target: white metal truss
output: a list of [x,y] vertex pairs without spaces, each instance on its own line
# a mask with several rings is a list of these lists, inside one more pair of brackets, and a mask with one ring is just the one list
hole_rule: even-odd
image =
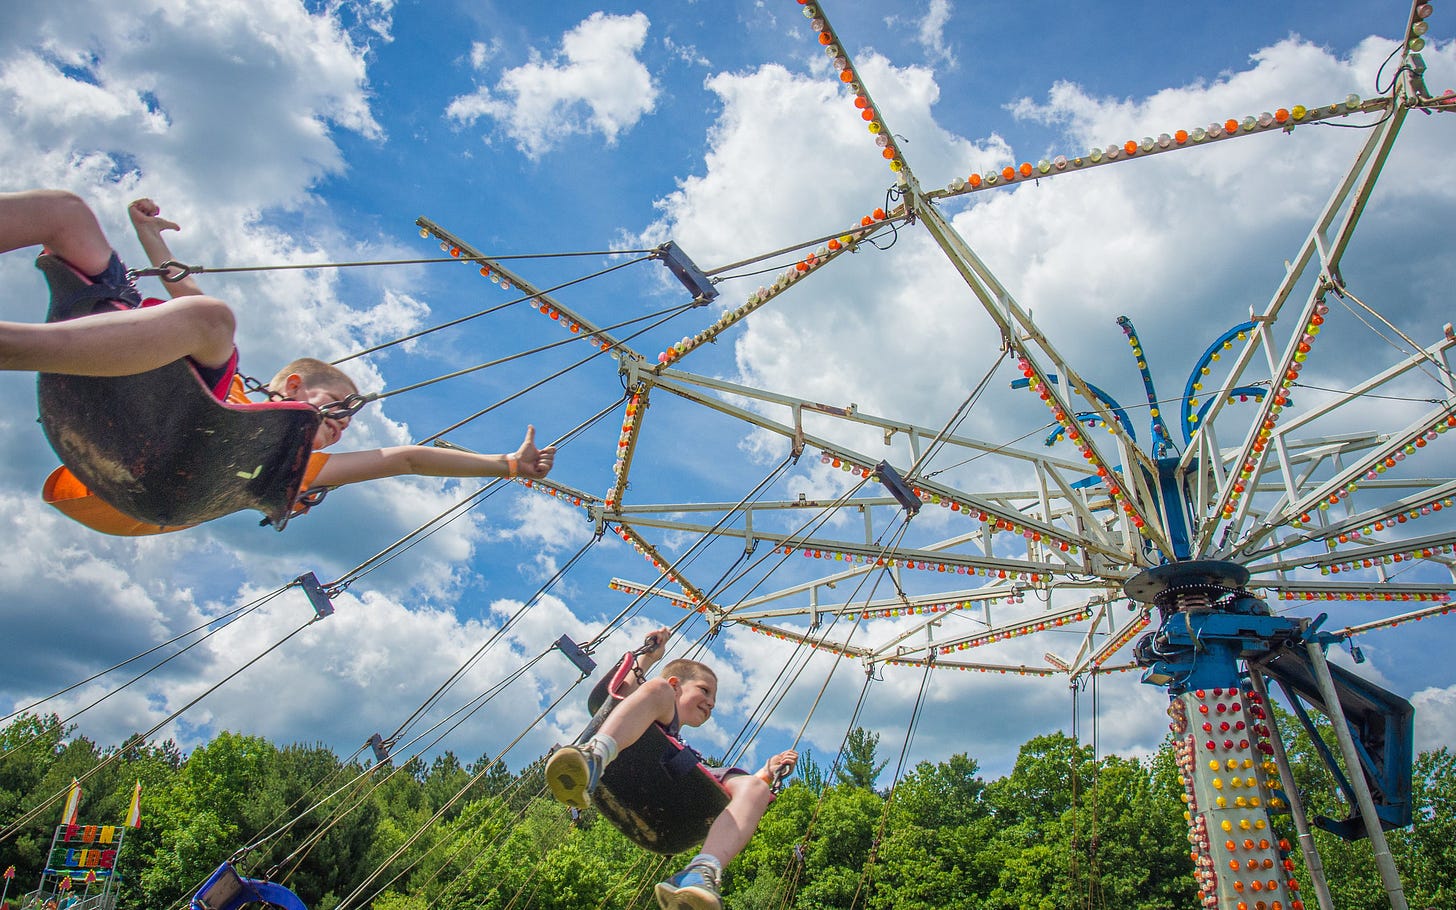
[[[646,578],[614,578],[613,589],[701,611],[717,624],[730,623],[869,662],[934,663],[938,668],[1077,676],[1106,669],[1148,622],[1146,613],[1129,609],[1121,584],[1148,567],[1175,559],[1217,558],[1240,562],[1277,608],[1365,599],[1391,603],[1388,619],[1349,625],[1354,633],[1447,611],[1456,588],[1456,522],[1449,521],[1456,483],[1446,430],[1456,428],[1456,379],[1449,368],[1454,332],[1372,352],[1366,377],[1341,389],[1313,389],[1302,380],[1305,363],[1318,362],[1321,327],[1381,320],[1341,265],[1409,111],[1450,112],[1456,104],[1430,95],[1412,67],[1388,96],[1229,121],[1227,127],[1167,134],[1073,158],[1060,157],[926,191],[821,11],[815,27],[895,173],[900,204],[833,235],[765,287],[653,360],[424,218],[421,227],[459,255],[480,261],[529,295],[544,313],[614,354],[629,393],[607,492],[599,497],[546,481],[531,485],[583,508],[599,528],[619,534],[652,564]],[[954,197],[1154,155],[1352,116],[1367,120],[1365,139],[1264,305],[1249,313],[1249,327],[1194,367],[1204,378],[1181,451],[1163,458],[1141,449],[1110,407],[967,243],[942,210]],[[729,381],[683,369],[695,352],[783,294],[813,293],[813,276],[884,230],[925,229],[1000,331],[1001,350],[1014,365],[999,380],[1018,380],[1065,441],[1053,448],[974,435]],[[805,458],[848,474],[833,498],[798,495],[780,485],[740,501],[653,502],[641,477],[640,444],[661,403],[682,402],[786,441],[802,471]],[[1035,666],[1001,644],[1051,629],[1077,632],[1076,646],[1053,649]],[[683,541],[701,542],[739,559],[727,574],[696,568]],[[893,451],[904,461],[887,465],[905,480],[920,518],[881,479],[879,466]],[[1383,396],[1404,402],[1372,416],[1368,403]],[[1106,433],[1085,432],[1090,419]]]

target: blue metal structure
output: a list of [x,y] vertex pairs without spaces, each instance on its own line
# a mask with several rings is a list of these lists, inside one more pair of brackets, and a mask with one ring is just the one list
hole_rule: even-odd
[[192,898],[190,905],[193,910],[237,910],[250,904],[261,904],[286,910],[308,910],[301,899],[285,886],[264,880],[242,877],[230,862],[224,862],[207,880]]

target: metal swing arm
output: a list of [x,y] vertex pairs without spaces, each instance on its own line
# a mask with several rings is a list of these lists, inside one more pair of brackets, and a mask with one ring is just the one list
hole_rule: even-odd
[[477,249],[428,218],[421,217],[415,222],[418,226],[452,248],[460,251],[462,259],[481,263],[507,280],[524,295],[545,304],[581,327],[581,335],[593,336],[619,350],[630,350],[620,341],[580,314],[561,303]]
[[[958,233],[932,204],[918,208],[917,215],[1012,347],[1028,362],[1034,376],[1040,380],[1041,389],[1064,415],[1064,422],[1076,423],[1076,414],[1084,409],[1072,405],[1064,390],[1069,390],[1081,396],[1105,426],[1118,446],[1120,459],[1109,459],[1089,436],[1081,441],[1091,456],[1092,466],[1106,468],[1108,483],[1114,482],[1114,465],[1124,465],[1121,482],[1126,494],[1124,500],[1129,516],[1138,518],[1148,539],[1165,554],[1174,552],[1163,517],[1148,506],[1156,500],[1156,492],[1148,487],[1146,477],[1157,477],[1156,464],[1140,450],[1113,414],[1075,369],[1067,362]],[[1129,531],[1123,543],[1135,561],[1144,560],[1138,534]],[[1049,376],[1058,373],[1064,383],[1051,384]],[[1039,358],[1046,358],[1051,367],[1042,365]]]
[[[1276,434],[1259,435],[1266,425],[1278,420],[1281,384],[1293,366],[1300,333],[1293,330],[1277,360],[1273,357],[1274,343],[1270,330],[1309,265],[1317,259],[1321,274],[1303,308],[1301,325],[1307,322],[1321,299],[1337,284],[1340,262],[1392,148],[1408,109],[1397,103],[1389,118],[1371,133],[1297,253],[1269,304],[1255,318],[1257,343],[1244,347],[1230,371],[1225,389],[1210,393],[1214,403],[1179,463],[1179,471],[1190,471],[1195,460],[1222,467],[1224,460],[1209,429],[1226,403],[1227,389],[1244,384],[1243,375],[1258,351],[1264,351],[1274,383],[1236,451],[1232,470],[1220,476],[1217,490],[1201,491],[1204,519],[1195,534],[1194,554],[1211,553],[1215,533],[1224,520],[1225,511],[1235,499],[1234,487],[1241,465],[1253,463],[1253,476],[1259,475],[1271,454],[1279,460],[1292,496],[1295,482],[1284,460],[1282,437]],[[1249,513],[1252,496],[1238,498],[1228,522],[1231,529],[1242,527]],[[1333,238],[1326,236],[1334,226]]]
[[[912,459],[921,458],[921,441],[936,438],[936,430],[877,418],[852,408],[836,408],[774,394],[721,380],[675,371],[665,371],[653,381],[657,387],[750,424],[784,436],[798,444],[811,445],[869,467],[879,463],[880,459],[803,431],[801,416],[805,410],[882,429],[887,437],[902,431],[909,437]],[[1055,539],[1067,539],[1090,551],[1119,560],[1124,554],[1116,542],[1102,533],[1102,524],[1090,510],[1074,505],[1083,528],[1074,532],[1054,524],[1050,515],[1038,519],[990,499],[919,478],[911,478],[913,485],[947,494],[995,518],[1012,522]],[[1085,467],[1070,460],[1028,453],[953,434],[942,437],[945,443],[978,452],[1005,456],[1028,463],[1040,476],[1052,475],[1052,484],[1066,491],[1072,487],[1058,475],[1062,471],[1085,474]],[[783,423],[698,390],[695,386],[790,408],[796,424]],[[1072,495],[1067,501],[1075,503],[1080,499]]]

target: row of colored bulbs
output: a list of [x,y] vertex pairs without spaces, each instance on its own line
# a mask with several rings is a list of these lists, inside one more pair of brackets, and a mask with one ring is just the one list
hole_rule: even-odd
[[853,97],[853,102],[868,130],[875,138],[876,143],[892,171],[899,173],[904,167],[903,159],[891,132],[878,113],[859,79],[852,63],[818,4],[805,0],[799,0],[804,16],[810,20],[811,27],[838,75],[839,81],[848,88]]
[[[964,672],[976,672],[997,675],[1012,675],[1026,677],[1044,677],[1054,675],[1058,671],[1024,666],[1018,667],[974,665],[946,664],[936,663],[937,667],[958,670]],[[916,661],[901,659],[888,659],[886,663],[915,667],[924,667],[924,661]]]
[[851,656],[842,645],[824,640],[817,640],[807,635],[787,632],[783,630],[750,622],[743,623],[756,632],[778,640],[792,641],[809,645],[811,648],[837,654],[841,656]]
[[1429,24],[1425,20],[1433,13],[1433,5],[1429,3],[1419,3],[1415,8],[1409,33],[1407,37],[1406,45],[1409,52],[1416,53],[1421,51],[1425,48],[1426,42],[1424,36],[1428,33]]
[[1355,571],[1364,568],[1429,558],[1438,554],[1449,554],[1456,551],[1451,544],[1383,555],[1379,557],[1352,560],[1348,562],[1321,566],[1321,575],[1337,574],[1341,572]]
[[1105,148],[1094,147],[1085,156],[1044,158],[1033,165],[1028,162],[953,179],[946,189],[952,193],[966,193],[1091,167],[1158,153],[1207,142],[1276,129],[1291,129],[1298,124],[1350,113],[1361,109],[1361,98],[1351,93],[1345,100],[1313,109],[1300,105],[1245,117],[1241,120],[1232,119],[1189,130],[1178,129],[1174,132],[1110,145]]
[[[1034,543],[1042,543],[1061,551],[1074,554],[1080,551],[1077,544],[1058,539],[1042,531],[1026,527],[1012,520],[994,516],[957,500],[951,496],[912,485],[912,490],[921,501],[941,506],[955,512],[962,512],[971,518],[988,525],[993,533],[1010,532]],[[828,451],[820,451],[820,462],[860,477],[880,482],[874,469],[841,455]]]
[[818,548],[798,548],[791,544],[785,544],[780,548],[786,556],[801,551],[806,558],[825,559],[882,567],[901,567],[909,569],[974,576],[980,574],[986,577],[1018,581],[1037,582],[1047,580],[1042,573],[1013,571],[943,563],[870,556],[856,553]]
[[1320,332],[1329,308],[1320,297],[1316,299],[1302,335],[1289,362],[1277,379],[1274,397],[1251,445],[1251,450],[1242,465],[1223,508],[1222,515],[1225,520],[1232,518],[1237,504],[1250,485],[1253,475],[1261,462],[1279,415],[1289,403],[1289,389],[1296,382],[1316,337]]
[[[612,579],[608,585],[609,589],[636,596],[643,596],[650,592],[646,587],[623,581],[619,579]],[[704,608],[684,598],[668,597],[669,602],[674,606],[684,609],[692,609],[702,612]]]
[[1084,608],[1075,613],[1063,614],[1058,616],[1032,620],[988,632],[949,646],[939,647],[939,653],[946,654],[1020,637],[1088,619],[1092,613],[1091,608]]
[[913,605],[861,611],[859,615],[861,619],[889,618],[912,615],[921,615],[963,611],[982,605],[1017,604],[1024,602],[1024,598],[1018,589],[1005,594],[953,601],[917,604]]
[[[479,271],[482,277],[486,277],[494,284],[500,286],[502,290],[509,291],[512,287],[512,283],[509,278],[502,275],[488,262],[484,262],[473,257],[467,257],[460,260],[468,265],[473,263],[480,262]],[[464,252],[461,247],[454,245],[447,240],[439,239],[439,249],[452,257],[460,259]],[[433,234],[428,228],[421,227],[419,231],[419,237],[429,239]]]
[[1161,409],[1155,395],[1152,379],[1139,337],[1131,320],[1124,316],[1118,318],[1118,323],[1127,337],[1144,385],[1145,396],[1149,406],[1149,415],[1153,420],[1153,430],[1156,436],[1166,443],[1170,443],[1165,425],[1161,418]]
[[[843,647],[833,643],[813,639],[805,635],[787,632],[783,630],[754,623],[745,623],[749,628],[758,633],[777,640],[799,642],[807,644],[813,648],[845,656],[849,653]],[[1040,677],[1053,675],[1056,671],[1030,667],[970,666],[955,664],[936,664],[936,666],[968,672],[977,672],[1001,675],[1034,676]],[[906,659],[890,658],[883,661],[884,664],[912,667],[923,667],[926,661]]]
[[1450,601],[1451,595],[1446,592],[1401,592],[1397,593],[1376,591],[1362,592],[1345,591],[1341,592],[1296,590],[1280,590],[1277,595],[1280,600],[1291,601],[1413,602],[1432,602],[1445,603]]
[[604,500],[607,508],[613,508],[617,505],[616,498],[626,481],[627,455],[637,432],[640,427],[645,408],[644,396],[639,392],[634,392],[626,403],[624,418],[617,445],[617,457],[614,463],[613,470],[615,481],[612,489]]
[[[1336,549],[1338,544],[1347,543],[1391,528],[1398,524],[1403,524],[1451,507],[1456,503],[1450,496],[1431,500],[1431,501],[1393,514],[1358,529],[1352,529],[1326,539],[1325,543],[1330,550]],[[1296,525],[1301,525],[1309,520],[1308,515],[1302,515]]]
[[574,506],[583,507],[586,503],[581,496],[558,489],[548,485],[539,484],[529,478],[517,478],[518,481],[528,488],[561,500]]
[[1129,642],[1150,624],[1150,617],[1146,613],[1140,617],[1138,621],[1131,624],[1102,647],[1093,663],[1094,667],[1099,666]]
[[[578,334],[584,329],[580,323],[545,300],[539,298],[532,302],[532,308],[565,327],[573,334]],[[488,262],[482,262],[479,267],[479,273],[506,292],[513,288],[512,280]],[[450,256],[461,259],[465,251],[446,240],[440,239],[439,248]],[[604,338],[594,337],[592,343],[604,351],[610,349],[611,343]],[[432,232],[427,228],[421,227],[419,233],[422,238],[429,238]],[[472,263],[479,261],[471,257],[464,257],[461,262]]]
[[[1191,427],[1197,425],[1202,419],[1201,415],[1193,410],[1198,407],[1199,401],[1196,395],[1189,394],[1185,405],[1186,421]],[[1206,376],[1211,374],[1211,364],[1221,359],[1221,351],[1216,349],[1207,353],[1202,361],[1197,366],[1197,375]],[[1203,388],[1202,380],[1192,382],[1189,387],[1189,393],[1201,392]],[[1224,341],[1221,347],[1223,351],[1232,350],[1233,338]],[[1246,341],[1248,336],[1245,332],[1238,332],[1236,338],[1240,341]],[[1264,395],[1260,393],[1255,393],[1256,401],[1262,402]],[[1247,393],[1239,395],[1240,400],[1247,400]],[[1227,398],[1227,403],[1234,404],[1233,396]]]
[[1018,360],[1017,367],[1028,381],[1027,388],[1038,392],[1039,396],[1051,411],[1054,419],[1062,428],[1065,438],[1077,446],[1083,457],[1105,483],[1107,492],[1119,506],[1139,533],[1145,536],[1150,533],[1144,520],[1117,483],[1111,470],[1100,462],[1094,450],[1083,441],[1077,420],[1067,414],[1049,393],[1046,378],[1038,375],[1029,358],[1023,355]]
[[[1456,426],[1456,412],[1448,412],[1408,437],[1387,446],[1387,454],[1370,468],[1361,480],[1350,479],[1343,487],[1332,492],[1321,499],[1317,506],[1318,510],[1328,510],[1332,505],[1336,505],[1358,489],[1362,480],[1374,480],[1420,450],[1427,447],[1430,443]],[[1301,526],[1310,520],[1308,512],[1301,514],[1297,520],[1290,523],[1297,527]]]
[[801,279],[842,253],[853,248],[854,244],[888,216],[882,208],[876,208],[872,213],[861,218],[861,227],[834,238],[779,274],[770,286],[762,286],[748,296],[745,303],[734,309],[725,310],[712,325],[692,336],[686,336],[657,355],[658,364],[667,365],[680,359],[689,352],[708,342]]
[[679,585],[693,602],[693,606],[700,611],[704,610],[702,604],[698,603],[699,595],[695,594],[687,580],[675,572],[654,553],[632,534],[623,525],[619,525],[615,527],[617,535],[630,545],[641,555],[660,573],[665,575],[673,582]]

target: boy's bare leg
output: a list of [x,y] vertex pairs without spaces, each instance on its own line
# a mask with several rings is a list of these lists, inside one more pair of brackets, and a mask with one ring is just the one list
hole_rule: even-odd
[[713,822],[700,853],[716,857],[725,868],[748,843],[772,800],[771,790],[761,779],[753,775],[731,777],[724,783],[730,794],[730,804]]
[[676,692],[667,680],[659,678],[642,683],[617,705],[589,743],[582,747],[571,746],[553,752],[545,767],[548,786],[556,800],[578,809],[586,809],[590,804],[590,796],[606,763],[639,739],[652,723],[670,724],[675,714]]
[[[232,355],[234,324],[232,313],[222,301],[204,295],[174,300],[165,307],[118,311],[54,324],[0,323],[0,369],[98,376],[128,375],[145,372],[188,355],[209,368],[224,365]],[[88,276],[103,273],[111,260],[112,249],[91,209],[75,194],[57,189],[0,194],[0,253],[41,244]]]
[[235,324],[232,312],[223,301],[208,296],[181,297],[161,306],[101,313],[59,323],[39,324],[0,322],[0,369],[94,376],[121,376],[145,372],[189,355],[204,366],[215,367],[225,364],[231,357]]
[[89,276],[98,274],[106,269],[113,251],[92,211],[81,198],[72,193],[59,190],[33,190],[16,193],[0,193],[0,252],[38,245],[43,245]]
[[665,679],[657,678],[643,683],[614,708],[598,732],[614,739],[623,750],[636,741],[653,723],[670,724],[673,718],[677,694]]

